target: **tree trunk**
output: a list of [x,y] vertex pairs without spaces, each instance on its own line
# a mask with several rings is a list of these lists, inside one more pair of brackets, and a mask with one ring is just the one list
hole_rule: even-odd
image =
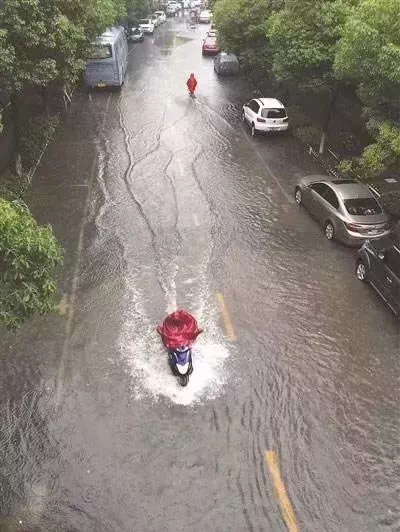
[[48,88],[47,86],[43,86],[41,87],[42,97],[43,109],[46,115],[46,117],[49,117],[50,115],[49,105]]
[[334,112],[339,92],[339,84],[336,83],[331,89],[329,95],[329,102],[327,108],[325,119],[323,125],[321,138],[320,142],[319,153],[321,155],[325,153],[326,147],[326,140],[329,128],[330,122]]
[[18,111],[18,93],[14,91],[10,94],[11,114],[11,120],[13,131],[13,142],[14,146],[13,169],[15,174],[20,178],[22,174],[22,163],[21,163],[19,127],[18,118],[19,118]]

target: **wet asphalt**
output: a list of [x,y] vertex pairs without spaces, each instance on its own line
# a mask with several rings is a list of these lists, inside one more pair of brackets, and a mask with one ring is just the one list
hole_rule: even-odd
[[[295,182],[304,174],[321,173],[292,136],[251,138],[240,118],[241,104],[253,95],[245,79],[217,79],[210,59],[201,56],[201,40],[208,26],[191,30],[183,17],[170,20],[143,43],[130,45],[129,70],[121,92],[77,90],[70,113],[38,169],[31,195],[32,209],[41,222],[52,224],[66,251],[65,267],[60,273],[61,315],[35,319],[16,334],[3,332],[0,342],[0,531],[126,532],[283,531],[387,532],[400,530],[399,393],[399,325],[369,287],[360,284],[354,277],[354,251],[326,241],[319,227],[292,201]],[[169,371],[166,355],[154,330],[168,311],[180,306],[194,313],[205,331],[194,350],[194,372],[187,388],[181,388]],[[268,466],[266,451],[278,456],[282,480],[293,511],[293,523],[285,522],[280,505],[284,499]],[[195,72],[199,82],[197,99],[189,99],[184,86],[190,72]]]

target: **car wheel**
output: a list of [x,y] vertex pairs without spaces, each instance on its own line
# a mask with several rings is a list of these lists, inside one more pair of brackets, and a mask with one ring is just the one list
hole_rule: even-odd
[[256,131],[254,123],[252,123],[251,126],[251,135],[254,137],[256,135]]
[[328,221],[325,225],[324,231],[325,233],[325,235],[328,240],[333,241],[335,238],[335,230],[333,225],[332,222]]
[[246,112],[242,111],[242,121],[245,122],[246,122],[246,118],[245,113]]
[[295,200],[298,206],[302,204],[302,192],[300,188],[301,187],[296,187],[295,192]]
[[367,281],[367,268],[363,261],[361,259],[357,261],[356,266],[356,276],[359,281],[366,283]]

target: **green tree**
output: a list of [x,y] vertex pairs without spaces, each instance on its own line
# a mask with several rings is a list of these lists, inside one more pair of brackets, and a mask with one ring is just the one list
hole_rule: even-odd
[[[90,52],[91,43],[95,37],[103,32],[106,27],[121,19],[126,13],[125,0],[6,0],[0,12],[0,86],[9,92],[12,105],[14,123],[18,123],[19,104],[25,88],[34,87],[42,89],[44,103],[46,108],[46,89],[50,84],[63,85],[75,82],[83,69]],[[19,142],[18,135],[15,140],[18,150]]]
[[14,328],[20,325],[27,319],[36,314],[46,314],[54,309],[56,290],[54,275],[56,269],[62,262],[62,250],[50,227],[40,227],[23,204],[0,198],[0,324],[10,328]]
[[287,0],[283,9],[271,16],[268,22],[267,34],[269,38],[273,56],[273,70],[278,80],[302,90],[317,93],[322,93],[326,98],[326,111],[323,121],[323,133],[321,139],[320,152],[324,152],[327,129],[333,113],[340,85],[340,79],[336,76],[333,68],[337,44],[341,36],[342,29],[356,0]]
[[149,13],[151,9],[150,0],[127,0],[127,4],[128,20],[131,24],[137,23],[139,19],[143,18]]
[[360,175],[370,178],[385,172],[399,171],[400,165],[400,130],[399,126],[400,102],[400,2],[396,0],[362,0],[358,6],[352,13],[344,26],[342,37],[339,43],[335,60],[335,68],[337,75],[358,84],[360,97],[366,107],[366,114],[370,120],[368,126],[376,142],[366,148],[360,160],[352,163]]
[[222,47],[227,51],[231,51],[239,55],[245,68],[264,77],[268,74],[270,63],[270,55],[268,51],[268,41],[266,37],[267,19],[272,13],[281,7],[283,0],[217,0],[214,7],[214,20],[217,26]]

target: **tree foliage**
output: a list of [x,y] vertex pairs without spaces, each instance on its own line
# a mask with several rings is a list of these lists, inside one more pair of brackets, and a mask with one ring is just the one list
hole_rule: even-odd
[[131,23],[137,23],[139,19],[144,18],[149,13],[151,9],[150,0],[128,0],[127,4],[128,20]]
[[62,263],[62,251],[50,227],[39,227],[25,205],[0,198],[0,324],[13,329],[35,314],[45,314],[53,310],[55,301],[56,285],[54,278],[55,269]]
[[335,69],[338,76],[349,79],[359,84],[359,92],[362,99],[372,112],[399,119],[400,101],[399,95],[400,85],[400,2],[396,0],[363,0],[347,19],[338,48],[335,60]]
[[214,19],[219,31],[221,43],[224,49],[231,51],[240,55],[246,67],[254,70],[259,69],[265,69],[269,64],[268,43],[266,36],[267,21],[269,16],[283,4],[283,0],[218,0],[215,5],[214,12]]
[[366,114],[369,118],[368,128],[376,141],[367,147],[359,160],[350,164],[352,168],[356,167],[358,174],[369,178],[388,172],[397,172],[400,168],[400,47],[400,2],[396,0],[362,0],[347,19],[335,58],[335,67],[336,75],[357,84],[359,94],[366,107]]
[[318,91],[330,89],[336,80],[333,68],[337,43],[341,35],[341,30],[349,12],[351,0],[287,0],[283,9],[269,17],[267,34],[270,40],[273,57],[273,70],[279,80],[294,83],[304,88]]
[[121,18],[125,13],[125,0],[6,0],[0,12],[0,83],[11,91],[20,92],[26,85],[45,86],[52,82],[74,82],[84,67],[89,51],[91,41],[107,27]]

